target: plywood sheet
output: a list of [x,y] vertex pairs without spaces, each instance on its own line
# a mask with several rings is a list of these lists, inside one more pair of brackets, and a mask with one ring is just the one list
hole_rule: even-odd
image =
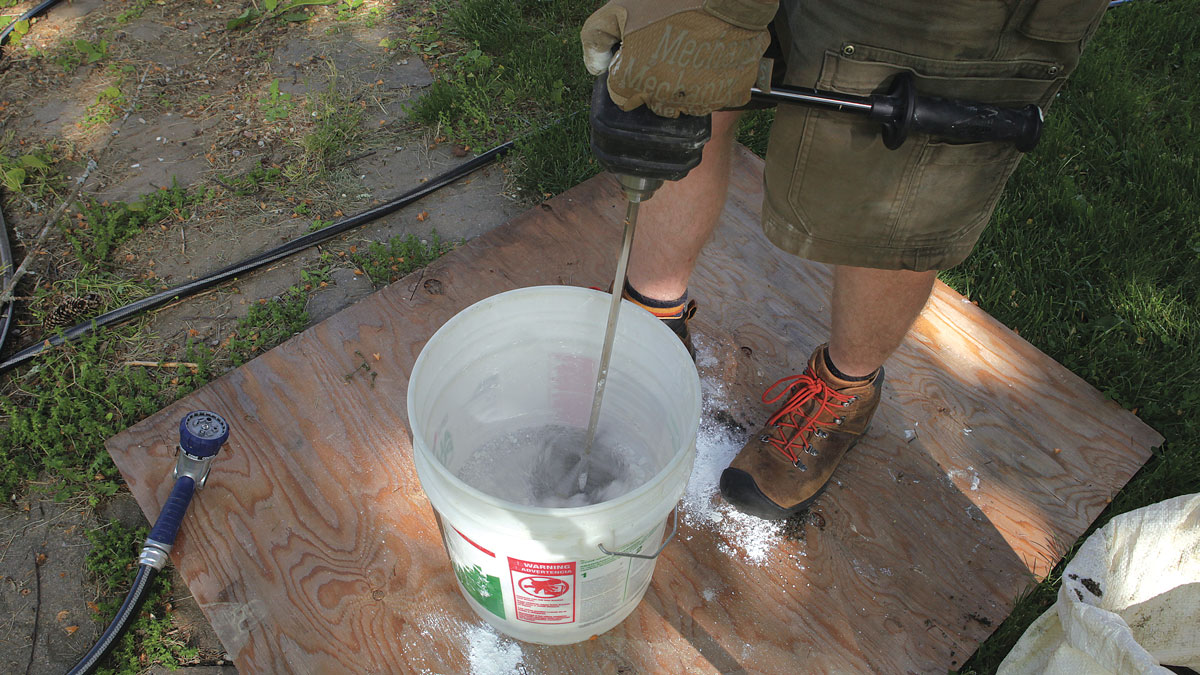
[[[1032,579],[1046,573],[1162,440],[1156,433],[951,290],[939,284],[929,306],[889,365],[884,397],[871,433],[847,459],[808,519],[757,561],[721,528],[686,525],[662,557],[644,602],[621,626],[593,641],[566,647],[519,646],[526,673],[943,672],[958,665],[1010,610],[1014,598]],[[469,673],[473,628],[482,625],[460,597],[430,506],[416,479],[405,416],[407,378],[423,343],[445,320],[476,300],[507,290],[536,284],[606,285],[619,245],[622,205],[613,179],[601,175],[522,215],[411,276],[378,292],[113,438],[107,445],[142,507],[153,518],[166,496],[178,421],[191,408],[217,410],[234,425],[230,442],[188,515],[172,558],[242,673]],[[827,332],[828,269],[776,251],[758,231],[762,162],[739,149],[729,204],[693,278],[703,379],[722,392],[726,423],[754,427],[770,414],[757,397],[775,379],[802,369],[807,355]]]

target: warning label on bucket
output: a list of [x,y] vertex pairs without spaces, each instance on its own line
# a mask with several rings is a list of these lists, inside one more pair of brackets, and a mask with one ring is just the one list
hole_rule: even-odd
[[544,563],[521,560],[509,557],[508,559],[517,619],[528,623],[551,624],[573,623],[575,619],[576,562]]

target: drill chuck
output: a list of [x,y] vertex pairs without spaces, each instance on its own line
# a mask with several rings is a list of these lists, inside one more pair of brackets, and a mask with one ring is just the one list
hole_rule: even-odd
[[682,115],[673,119],[658,116],[644,106],[624,112],[612,100],[607,91],[607,74],[602,74],[596,81],[593,88],[590,114],[592,151],[603,168],[617,174],[628,199],[639,202],[645,200],[666,180],[679,180],[700,163],[704,144],[711,138],[711,117]]

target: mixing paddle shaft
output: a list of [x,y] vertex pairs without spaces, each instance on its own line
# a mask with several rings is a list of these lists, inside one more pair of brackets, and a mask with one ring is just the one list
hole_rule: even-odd
[[579,490],[586,492],[585,487],[588,479],[590,455],[600,414],[612,351],[622,294],[625,282],[628,261],[635,232],[640,200],[628,199],[624,226],[624,239],[615,274],[605,334],[584,450],[580,463],[582,468],[578,481]]

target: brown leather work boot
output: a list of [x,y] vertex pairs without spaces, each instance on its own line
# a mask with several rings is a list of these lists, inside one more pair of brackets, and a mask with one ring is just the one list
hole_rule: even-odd
[[[720,490],[726,501],[741,511],[765,519],[784,519],[807,508],[824,490],[845,453],[864,435],[878,405],[884,376],[882,367],[870,379],[859,381],[843,380],[832,374],[825,363],[826,344],[814,350],[804,373],[779,380],[763,394],[763,402],[769,404],[788,397],[786,402],[747,443],[720,477]],[[781,385],[782,390],[768,398]]]
[[691,300],[687,304],[680,318],[671,320],[664,320],[664,322],[680,339],[694,362],[696,358],[695,349],[689,333],[688,323],[696,313],[697,307],[695,300]]
[[[697,310],[697,304],[695,300],[688,301],[679,315],[662,317],[655,308],[644,304],[629,294],[627,289],[622,295],[623,300],[628,300],[641,307],[662,320],[666,326],[672,330],[681,340],[694,362],[696,357],[694,347],[687,324],[694,316]],[[612,293],[612,284],[610,284],[606,292]],[[601,290],[596,287],[591,287],[596,290]]]

